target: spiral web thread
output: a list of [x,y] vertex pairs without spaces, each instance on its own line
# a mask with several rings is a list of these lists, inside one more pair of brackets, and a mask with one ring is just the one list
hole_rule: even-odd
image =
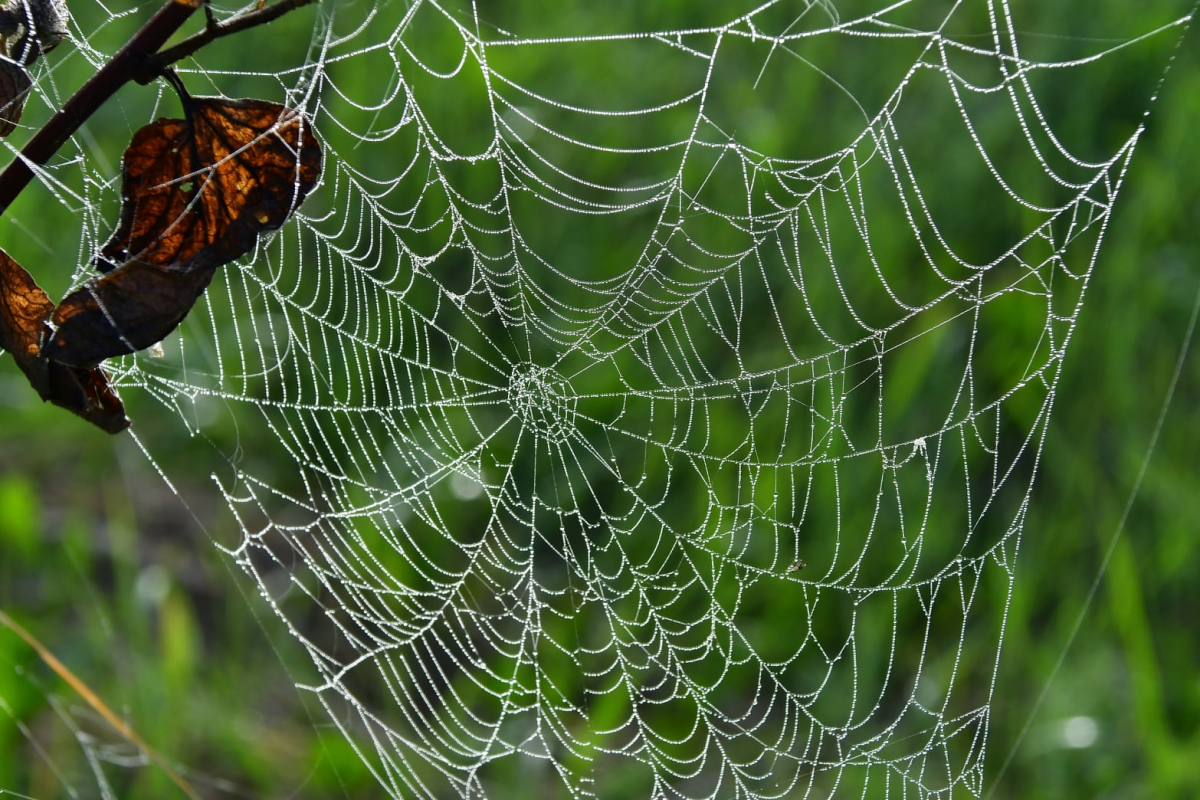
[[[158,435],[133,429],[152,458],[186,434],[212,442],[216,480],[242,535],[224,545],[309,651],[313,672],[295,679],[318,697],[390,794],[408,797],[545,795],[690,797],[981,796],[990,707],[1019,542],[1060,367],[1141,122],[1070,107],[1071,87],[1144,55],[1184,21],[1167,17],[1104,39],[1010,2],[859,4],[778,0],[628,10],[487,8],[429,2],[322,4],[304,65],[268,78],[309,113],[326,146],[323,184],[288,225],[219,277],[159,358],[139,353],[114,367],[123,396],[177,423]],[[253,75],[192,66],[184,75],[219,89]],[[86,238],[98,249],[112,223],[88,216]],[[1078,129],[1097,124],[1112,129],[1102,153]]]

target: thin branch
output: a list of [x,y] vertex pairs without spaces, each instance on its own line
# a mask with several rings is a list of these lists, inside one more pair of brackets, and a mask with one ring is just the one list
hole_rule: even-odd
[[281,0],[273,5],[263,7],[231,17],[222,22],[213,24],[153,57],[147,65],[147,75],[145,81],[140,74],[136,79],[140,83],[147,83],[166,67],[191,55],[213,41],[245,29],[269,22],[297,8],[317,2],[320,0]]

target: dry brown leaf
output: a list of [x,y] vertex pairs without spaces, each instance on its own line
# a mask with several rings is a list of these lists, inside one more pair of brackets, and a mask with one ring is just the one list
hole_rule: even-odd
[[42,345],[41,354],[53,360],[78,368],[90,368],[106,358],[132,353],[149,347],[162,340],[177,327],[209,284],[217,268],[213,266],[189,271],[166,270],[138,261],[131,261],[104,276],[90,280],[63,299],[53,314],[54,334]]
[[44,326],[55,308],[53,303],[28,272],[5,252],[0,249],[0,346],[10,353],[27,372],[26,363],[31,364],[39,358]]
[[32,85],[29,75],[25,68],[9,59],[0,56],[0,136],[7,136],[13,132],[21,117],[24,105]]
[[121,224],[96,263],[104,273],[135,260],[167,269],[185,271],[221,266],[251,251],[260,232],[280,227],[315,185],[321,171],[321,151],[310,123],[301,113],[273,103],[254,99],[188,98],[188,119],[161,119],[138,130],[124,156]]
[[110,433],[116,433],[130,426],[122,403],[110,385],[104,372],[98,367],[82,369],[48,360],[41,352],[42,345],[51,334],[47,321],[55,309],[54,305],[28,272],[6,253],[0,249],[0,347],[9,352],[42,398],[70,411]]
[[68,25],[69,15],[65,0],[8,0],[0,9],[0,34],[10,41],[5,42],[5,54],[17,62],[27,66],[32,64],[43,54],[52,50],[69,35]]
[[140,351],[160,341],[177,327],[209,284],[216,269],[251,250],[260,232],[280,226],[314,186],[320,174],[321,151],[307,120],[297,112],[262,100],[187,99],[189,120],[161,119],[138,130],[124,157],[122,222],[97,263],[107,275],[91,280],[63,300],[53,315],[54,335],[42,346],[42,355],[77,368],[90,368],[106,358]]

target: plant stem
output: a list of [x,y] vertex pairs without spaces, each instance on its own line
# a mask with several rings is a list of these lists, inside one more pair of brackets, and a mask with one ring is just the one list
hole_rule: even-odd
[[140,83],[147,83],[155,78],[161,70],[180,60],[189,56],[216,39],[271,21],[297,8],[320,1],[318,0],[281,0],[273,5],[263,7],[231,17],[222,22],[208,24],[205,29],[153,57],[148,63],[145,75],[138,75],[134,78]]

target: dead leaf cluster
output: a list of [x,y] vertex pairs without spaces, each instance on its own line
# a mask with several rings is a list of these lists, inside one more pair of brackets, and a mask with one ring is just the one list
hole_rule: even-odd
[[103,275],[89,280],[55,306],[24,268],[0,250],[0,346],[11,353],[40,395],[112,433],[129,426],[122,406],[99,365],[106,358],[128,354],[154,345],[176,328],[208,286],[218,268],[252,251],[260,233],[280,227],[318,182],[322,151],[308,120],[301,113],[278,104],[252,99],[192,98],[184,95],[185,119],[159,119],[136,132],[123,159],[121,221],[94,264]]

